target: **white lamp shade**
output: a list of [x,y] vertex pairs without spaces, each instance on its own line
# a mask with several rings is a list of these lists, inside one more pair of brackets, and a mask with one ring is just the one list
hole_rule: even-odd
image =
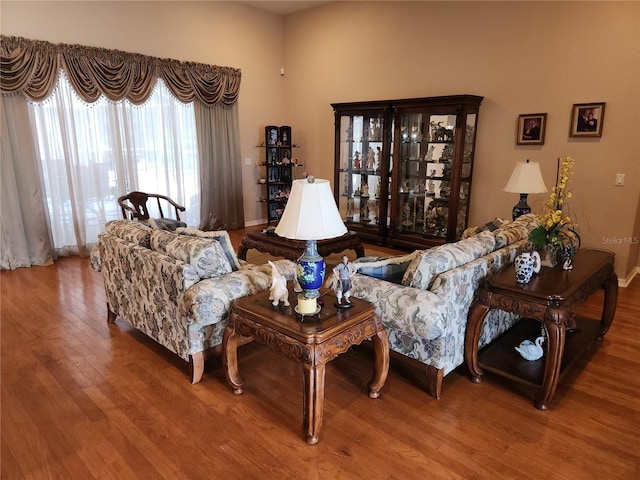
[[301,240],[320,240],[338,237],[347,233],[347,229],[340,215],[328,180],[316,179],[312,184],[306,179],[293,180],[289,198],[282,216],[275,230],[276,234],[285,238]]
[[506,186],[504,187],[503,191],[513,193],[530,194],[547,192],[547,189],[544,183],[541,172],[540,167],[538,162],[531,162],[527,161],[517,163]]

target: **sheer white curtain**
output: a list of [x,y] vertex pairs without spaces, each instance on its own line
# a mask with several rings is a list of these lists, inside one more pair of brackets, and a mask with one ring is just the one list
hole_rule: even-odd
[[163,82],[159,79],[151,98],[139,107],[126,101],[112,102],[103,97],[93,104],[87,104],[77,97],[63,72],[54,94],[42,103],[29,103],[29,111],[36,133],[36,146],[41,162],[54,247],[58,255],[79,254],[85,256],[108,220],[122,218],[117,202],[119,196],[134,190],[167,195],[187,208],[182,218],[189,226],[198,226],[200,222],[200,182],[194,109],[193,104],[183,104],[171,95]]

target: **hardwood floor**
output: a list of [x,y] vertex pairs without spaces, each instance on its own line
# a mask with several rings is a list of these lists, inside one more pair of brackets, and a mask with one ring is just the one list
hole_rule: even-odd
[[[621,290],[615,319],[606,339],[564,377],[546,413],[532,407],[532,390],[488,374],[480,385],[469,382],[463,368],[445,377],[441,401],[426,395],[424,370],[392,360],[388,379],[379,399],[369,399],[366,384],[372,373],[371,349],[359,346],[327,365],[324,421],[319,444],[310,447],[302,438],[302,375],[299,365],[254,342],[239,348],[239,368],[245,380],[245,394],[236,397],[226,382],[219,357],[209,358],[202,382],[190,385],[187,364],[120,320],[108,326],[101,274],[92,270],[87,259],[72,257],[57,261],[53,266],[1,272],[1,479],[10,479],[350,479],[441,479],[503,478],[534,479],[638,479],[640,475],[640,324],[640,278]],[[594,295],[580,310],[598,315],[602,295]]]

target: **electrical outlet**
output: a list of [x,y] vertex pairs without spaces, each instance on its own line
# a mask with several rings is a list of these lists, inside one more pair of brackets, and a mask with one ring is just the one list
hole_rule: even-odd
[[250,157],[246,157],[244,160],[244,164],[247,166],[251,166],[252,164],[252,159]]
[[616,173],[615,186],[622,186],[624,185],[625,175],[624,173],[618,173],[617,175]]

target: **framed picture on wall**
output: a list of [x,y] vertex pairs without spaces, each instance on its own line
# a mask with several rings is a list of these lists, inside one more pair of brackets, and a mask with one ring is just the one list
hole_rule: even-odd
[[590,103],[574,104],[572,111],[570,133],[570,137],[601,137],[604,118],[605,102],[599,103]]
[[535,114],[525,114],[519,115],[517,129],[517,145],[543,145],[545,136],[547,113],[537,113]]

